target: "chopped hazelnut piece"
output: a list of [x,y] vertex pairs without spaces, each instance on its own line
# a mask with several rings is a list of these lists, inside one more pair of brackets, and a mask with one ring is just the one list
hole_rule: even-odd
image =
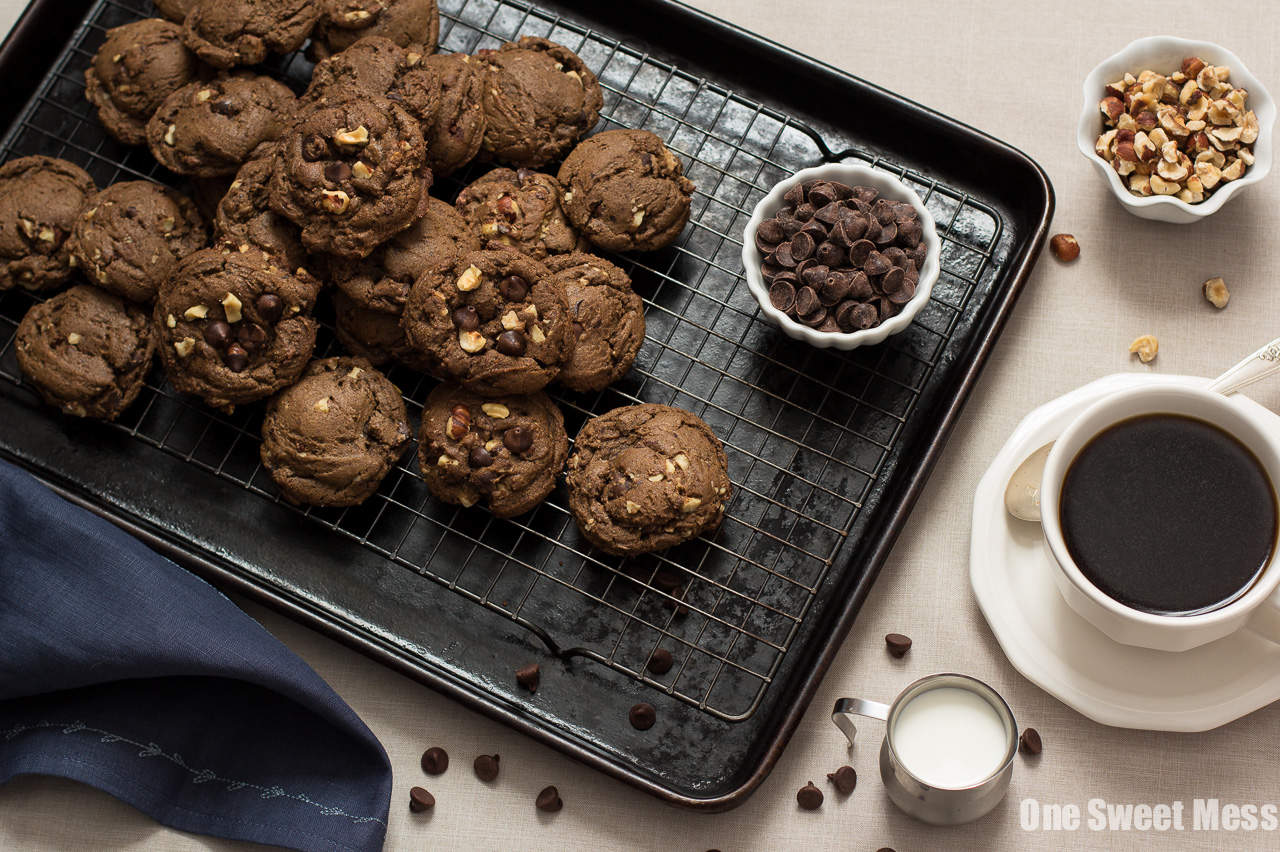
[[330,401],[329,397],[324,397],[315,402],[313,408],[317,411],[327,413],[330,409]]
[[73,332],[68,335],[67,339],[69,344],[73,345],[77,345],[82,341],[82,336],[77,333]]
[[350,203],[350,197],[345,191],[339,190],[322,190],[322,204],[326,211],[333,214],[340,214],[346,211]]
[[459,277],[456,283],[457,289],[462,292],[468,292],[477,289],[480,285],[482,273],[480,269],[474,265],[469,265]]
[[370,137],[368,129],[362,125],[350,130],[342,130],[335,134],[334,140],[338,145],[357,146],[362,146],[368,143]]
[[1230,294],[1223,278],[1219,277],[1215,277],[1204,282],[1203,287],[1203,292],[1206,299],[1218,309],[1222,309],[1226,307],[1230,298]]
[[1130,345],[1128,351],[1132,354],[1136,354],[1143,363],[1148,363],[1154,360],[1158,353],[1158,341],[1156,337],[1152,335],[1142,335],[1135,339]]
[[208,307],[204,305],[195,305],[185,310],[183,316],[185,320],[203,319],[208,317]]
[[190,355],[194,349],[196,341],[191,337],[186,337],[173,344],[176,352],[179,357],[184,358]]
[[1080,255],[1080,248],[1078,242],[1074,236],[1069,234],[1058,234],[1051,237],[1050,246],[1051,251],[1060,261],[1069,262],[1075,260]]
[[223,306],[227,322],[231,323],[235,323],[240,321],[242,317],[242,302],[232,293],[228,292],[224,297],[221,303]]
[[459,334],[459,346],[466,352],[473,354],[480,351],[485,347],[486,341],[483,335],[476,331],[461,331]]
[[506,405],[499,403],[483,403],[480,408],[485,414],[496,419],[505,419],[510,416],[510,411]]

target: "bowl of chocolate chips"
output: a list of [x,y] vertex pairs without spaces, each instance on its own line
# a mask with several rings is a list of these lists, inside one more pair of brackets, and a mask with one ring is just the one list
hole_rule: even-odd
[[940,244],[934,220],[917,194],[894,176],[869,167],[852,164],[829,164],[802,170],[777,185],[756,205],[744,235],[743,262],[748,286],[766,315],[788,336],[821,348],[849,349],[882,342],[889,336],[905,329],[928,300],[939,273]]

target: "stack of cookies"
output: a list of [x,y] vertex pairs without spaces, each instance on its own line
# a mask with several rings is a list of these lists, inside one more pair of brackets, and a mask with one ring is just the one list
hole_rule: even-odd
[[[100,189],[74,164],[45,157],[26,157],[0,167],[0,289],[54,290],[78,272],[88,280],[33,306],[17,332],[18,363],[43,397],[69,414],[113,420],[137,397],[156,351],[172,386],[221,410],[266,399],[261,458],[287,500],[310,505],[351,506],[369,498],[410,445],[412,432],[401,395],[378,368],[393,362],[442,380],[427,399],[419,436],[419,462],[429,489],[441,500],[510,517],[533,509],[552,491],[568,459],[569,503],[587,540],[610,552],[630,554],[671,546],[717,526],[730,493],[723,448],[705,423],[687,412],[650,404],[617,409],[585,425],[572,460],[562,413],[542,390],[554,381],[572,392],[600,391],[628,372],[645,338],[643,305],[622,268],[593,251],[654,251],[673,244],[688,222],[693,188],[676,156],[648,131],[619,129],[593,134],[604,99],[596,76],[574,52],[545,38],[528,37],[471,55],[435,53],[440,24],[435,0],[168,0],[156,4],[162,15],[112,29],[85,74],[86,93],[107,132],[125,144],[146,145],[162,166],[190,181],[190,197],[147,181],[125,181]],[[252,68],[270,56],[299,50],[307,42],[317,65],[301,95]],[[317,300],[331,298],[338,340],[350,355],[314,360]],[[492,166],[448,201],[429,194],[436,180],[476,161]]]

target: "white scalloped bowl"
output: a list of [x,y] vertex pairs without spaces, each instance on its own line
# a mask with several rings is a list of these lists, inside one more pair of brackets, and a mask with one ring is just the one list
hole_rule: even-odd
[[[755,207],[745,230],[742,257],[747,285],[759,304],[762,312],[788,336],[819,348],[851,349],[881,343],[891,335],[905,330],[928,301],[940,270],[940,241],[933,218],[918,195],[897,178],[885,172],[862,165],[836,163],[803,169],[775,186]],[[916,292],[898,314],[872,328],[851,332],[822,332],[799,323],[772,305],[762,273],[762,255],[756,246],[755,235],[760,223],[776,214],[784,205],[783,197],[793,186],[816,179],[835,181],[851,186],[868,186],[876,189],[885,198],[910,203],[921,220],[926,257],[919,274]]]
[[[1168,36],[1155,36],[1136,40],[1095,67],[1082,84],[1084,102],[1077,130],[1077,144],[1082,154],[1098,169],[1116,197],[1130,213],[1141,218],[1177,224],[1189,224],[1211,215],[1242,190],[1266,177],[1272,166],[1272,131],[1276,116],[1276,105],[1262,84],[1235,54],[1216,44]],[[1229,67],[1231,83],[1248,91],[1248,105],[1258,116],[1260,131],[1253,148],[1255,162],[1240,179],[1220,185],[1206,200],[1192,205],[1171,196],[1138,196],[1129,192],[1114,169],[1094,152],[1094,145],[1102,130],[1102,119],[1098,107],[1107,83],[1121,79],[1126,72],[1136,74],[1146,69],[1170,73],[1180,67],[1182,58],[1196,55],[1208,62]]]

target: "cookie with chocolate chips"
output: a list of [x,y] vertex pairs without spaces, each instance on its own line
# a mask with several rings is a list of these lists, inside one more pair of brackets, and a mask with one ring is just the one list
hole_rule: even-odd
[[113,184],[90,198],[74,226],[68,245],[78,264],[90,281],[107,290],[135,302],[150,302],[181,259],[204,247],[208,239],[207,229],[193,202],[172,189],[147,181],[128,181]]
[[600,390],[621,378],[630,369],[645,338],[644,306],[641,298],[632,290],[629,276],[615,265],[592,254],[577,252],[549,258],[545,263],[564,290],[575,340],[573,354],[563,366],[556,380],[562,385],[576,391]]
[[454,204],[472,230],[486,247],[508,247],[542,260],[549,255],[570,252],[585,246],[565,217],[560,205],[562,187],[553,176],[526,169],[496,168],[462,189]]
[[441,87],[439,108],[433,121],[422,126],[427,146],[427,164],[437,176],[450,174],[470,162],[480,149],[486,126],[483,108],[483,68],[477,60],[463,53],[427,55],[422,60],[423,66],[437,76]]
[[367,257],[378,245],[409,226],[424,213],[432,175],[424,165],[424,145],[419,123],[399,106],[383,97],[363,97],[338,104],[317,103],[304,111],[278,151],[269,190],[271,207],[301,227],[303,244],[308,250],[355,258]]
[[618,408],[587,421],[575,439],[575,451],[569,462],[567,479],[569,507],[583,535],[595,546],[610,553],[629,556],[672,547],[718,527],[732,493],[723,446],[706,423],[686,410],[657,404],[642,404]]
[[318,21],[321,11],[317,0],[195,0],[183,23],[183,38],[186,45],[203,61],[217,68],[227,69],[239,65],[253,65],[263,62],[270,53],[282,54],[294,51],[304,43]]
[[261,461],[287,500],[298,504],[324,506],[349,506],[361,504],[373,494],[408,446],[412,435],[401,393],[387,378],[363,358],[335,357],[311,362],[297,383],[279,392],[268,403],[262,425]]
[[224,408],[264,398],[297,380],[310,359],[317,335],[317,324],[310,314],[316,298],[316,287],[278,268],[270,258],[254,250],[244,253],[222,249],[205,249],[184,259],[159,293],[152,318],[158,346],[169,380],[178,391],[198,396],[211,406]]
[[96,107],[99,120],[110,135],[127,144],[138,145],[145,143],[147,122],[168,95],[194,80],[200,71],[194,55],[183,45],[180,26],[156,17],[133,22],[111,29],[85,72],[86,99]]
[[250,160],[241,168],[218,204],[214,220],[214,232],[216,240],[238,250],[245,246],[256,249],[273,258],[283,269],[295,271],[306,264],[307,256],[301,244],[298,229],[292,222],[269,208],[267,190],[272,174],[275,152],[275,148],[268,148],[261,155]]
[[328,265],[329,279],[359,306],[399,317],[415,281],[430,268],[451,267],[459,256],[480,249],[480,242],[454,207],[436,198],[428,198],[425,214],[411,226],[378,247],[367,259],[333,258]]
[[434,70],[424,66],[420,47],[407,49],[386,38],[372,36],[361,39],[346,49],[322,61],[315,66],[309,86],[299,101],[305,109],[318,103],[333,104],[368,96],[385,97],[401,106],[423,126],[433,123],[440,104],[441,82]]
[[55,287],[69,278],[75,261],[70,252],[68,238],[84,205],[97,190],[92,179],[82,168],[64,160],[41,156],[29,156],[13,160],[0,167],[0,292],[16,287],[36,291]]
[[184,21],[187,15],[196,4],[197,0],[153,0],[153,4],[161,16],[180,25]]
[[403,47],[414,47],[421,52],[432,53],[436,50],[440,27],[439,13],[436,0],[318,0],[321,10],[321,16],[313,36],[313,43],[318,59],[347,49],[359,40],[371,36],[386,38]]
[[515,166],[538,167],[560,158],[597,123],[603,102],[602,91],[596,77],[577,54],[561,45],[544,38],[526,36],[493,50],[481,50],[474,57],[485,66],[483,102],[486,124],[481,150],[484,158]]
[[584,237],[597,246],[614,251],[652,251],[669,245],[678,238],[689,218],[694,184],[684,177],[680,161],[654,133],[642,130],[619,129],[599,133],[582,142],[567,156],[557,175],[565,190],[563,205],[566,216]]
[[531,511],[550,494],[568,455],[568,441],[561,412],[545,394],[511,395],[494,398],[484,397],[453,385],[443,384],[432,390],[424,406],[420,436],[419,463],[431,494],[444,501],[468,507],[483,501],[494,515],[503,519]]
[[238,72],[186,85],[166,97],[147,124],[146,136],[149,149],[160,163],[173,172],[199,177],[210,177],[235,174],[241,165],[253,156],[260,145],[279,139],[290,126],[296,107],[296,98],[286,86],[270,78],[246,72]]
[[32,306],[23,318],[16,333],[15,346],[18,365],[46,402],[74,416],[115,420],[139,395],[156,346],[146,310],[89,285],[78,285]]
[[564,293],[542,262],[507,249],[474,252],[462,256],[452,268],[427,270],[412,288],[402,321],[410,343],[438,363],[440,373],[479,394],[496,396],[540,390],[558,374],[562,365],[573,353]]
[[410,346],[401,325],[400,315],[364,308],[340,290],[332,294],[335,334],[340,343],[352,354],[364,358],[377,367],[394,361],[419,372],[436,373],[435,365],[429,357]]

